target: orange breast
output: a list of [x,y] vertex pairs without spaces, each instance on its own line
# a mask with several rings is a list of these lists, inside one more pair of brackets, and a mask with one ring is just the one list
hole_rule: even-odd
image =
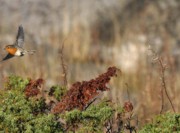
[[16,53],[17,49],[15,48],[6,48],[6,51],[12,55],[14,55]]

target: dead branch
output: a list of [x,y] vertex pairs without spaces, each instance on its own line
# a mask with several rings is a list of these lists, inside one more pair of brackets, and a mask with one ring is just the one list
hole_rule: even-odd
[[65,39],[62,44],[60,49],[59,50],[60,55],[60,59],[62,70],[63,84],[66,88],[67,86],[67,68],[66,70],[67,67],[64,62],[64,52],[63,54],[64,49],[64,45]]
[[125,83],[127,90],[127,94],[129,102],[130,100],[129,88],[128,83]]
[[153,59],[155,61],[159,64],[160,70],[161,88],[161,98],[162,100],[160,113],[162,113],[162,112],[164,108],[164,95],[163,91],[164,91],[166,96],[167,96],[169,102],[170,102],[173,112],[175,112],[175,109],[171,99],[168,93],[167,88],[165,77],[165,73],[167,66],[166,68],[166,64],[163,63],[163,61],[162,57],[160,57],[150,46],[149,49],[152,53]]

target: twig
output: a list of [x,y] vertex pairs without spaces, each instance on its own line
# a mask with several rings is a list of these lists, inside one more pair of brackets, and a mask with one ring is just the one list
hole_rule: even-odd
[[[158,60],[159,63],[161,68],[161,78],[162,86],[164,89],[166,95],[169,101],[174,112],[175,114],[175,109],[173,105],[172,100],[171,100],[169,95],[167,91],[167,86],[165,80],[165,74],[166,66],[164,65],[163,64],[162,58],[159,57]],[[163,92],[162,91],[162,93],[163,93]]]
[[116,121],[117,119],[117,123],[118,129],[117,128],[118,133],[121,133],[124,129],[124,122],[122,116],[125,114],[123,113],[118,113],[117,116]]
[[65,39],[62,44],[60,50],[59,48],[60,58],[62,69],[63,74],[62,72],[63,80],[63,84],[66,88],[67,86],[67,75],[66,66],[64,62],[64,52],[63,54],[64,46],[64,45]]
[[130,102],[130,98],[129,89],[128,83],[125,83],[127,90],[128,99]]
[[163,64],[163,61],[161,57],[150,47],[149,46],[149,50],[153,53],[153,60],[157,61],[160,67],[161,71],[161,76],[160,74],[161,78],[161,87],[162,85],[161,92],[161,97],[162,101],[160,113],[162,113],[162,112],[164,108],[164,96],[163,89],[165,92],[166,97],[167,95],[168,100],[170,103],[174,113],[175,111],[175,109],[171,99],[168,93],[167,88],[166,82],[165,79],[165,74],[166,66],[167,65]]
[[90,102],[87,104],[87,106],[83,109],[85,110],[93,103],[96,101],[97,97],[95,98]]
[[112,125],[113,123],[111,119],[106,123],[105,127],[106,129],[106,133],[112,133]]
[[160,66],[161,72],[161,87],[162,85],[161,90],[161,95],[162,103],[160,113],[162,114],[163,113],[164,105],[164,95],[163,90],[166,89],[165,77],[164,72],[165,74],[165,69],[166,69],[162,62],[162,58],[158,57],[157,59]]
[[131,120],[135,119],[133,117],[133,113],[129,114],[131,115],[125,120],[127,121],[125,125],[125,128],[131,132],[129,133],[132,133],[134,131],[136,133],[136,127],[131,125]]

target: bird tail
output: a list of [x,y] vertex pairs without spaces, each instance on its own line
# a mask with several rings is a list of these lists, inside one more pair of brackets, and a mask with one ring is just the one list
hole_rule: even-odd
[[31,54],[33,54],[37,51],[35,50],[27,50],[26,53]]

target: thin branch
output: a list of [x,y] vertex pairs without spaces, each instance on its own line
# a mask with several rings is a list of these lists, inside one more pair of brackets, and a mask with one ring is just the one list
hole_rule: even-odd
[[127,117],[125,127],[128,131],[129,130],[130,133],[133,133],[133,131],[136,133],[136,127],[131,125],[131,121],[135,118],[133,118],[133,111],[128,118]]
[[166,87],[165,80],[165,74],[164,76],[165,71],[165,67],[162,62],[162,58],[158,57],[157,59],[160,66],[161,72],[161,84],[162,88],[161,86],[161,92],[162,104],[160,113],[162,114],[164,106],[164,95],[163,91]]
[[63,74],[62,72],[63,80],[63,84],[66,88],[67,86],[67,72],[66,68],[67,68],[64,62],[64,52],[63,54],[64,49],[64,45],[65,39],[62,44],[60,49],[59,50],[60,55],[60,59],[62,70]]
[[112,125],[113,123],[111,118],[105,125],[106,131],[106,133],[112,133],[112,129],[113,129]]
[[125,83],[127,90],[128,99],[130,102],[130,98],[129,89],[128,83]]
[[165,74],[166,66],[164,65],[163,64],[162,58],[159,57],[158,60],[159,63],[161,68],[161,78],[162,86],[164,89],[166,95],[169,101],[174,112],[175,114],[175,109],[173,105],[172,101],[167,91],[167,86],[165,80]]
[[149,46],[149,50],[152,52],[153,56],[153,59],[155,62],[156,60],[159,65],[161,70],[161,76],[160,74],[161,78],[161,87],[162,85],[161,92],[161,97],[162,101],[160,113],[162,113],[162,112],[164,108],[164,96],[163,89],[165,92],[166,97],[167,95],[168,100],[170,103],[174,113],[175,111],[175,109],[171,99],[168,93],[167,88],[165,77],[165,74],[166,66],[167,65],[163,64],[163,61],[161,57]]
[[87,106],[83,109],[85,110],[93,103],[96,101],[97,97],[95,98],[90,102],[87,104]]

